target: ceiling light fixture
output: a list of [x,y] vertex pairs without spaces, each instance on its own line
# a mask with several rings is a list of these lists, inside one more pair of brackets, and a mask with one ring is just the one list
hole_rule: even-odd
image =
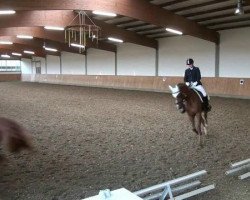
[[25,35],[17,35],[17,38],[24,39],[33,39],[33,36]]
[[6,54],[2,54],[1,57],[4,58],[10,58],[10,56]]
[[65,29],[63,27],[49,26],[45,26],[44,28],[48,30],[54,30],[58,31],[62,31]]
[[84,48],[85,50],[85,46],[83,45],[78,44],[74,43],[71,43],[70,46],[81,48]]
[[237,6],[235,10],[235,14],[237,15],[241,15],[244,14],[244,11],[242,3],[243,5],[243,1],[242,0],[238,0]]
[[24,53],[29,54],[35,55],[33,54],[36,54],[32,51],[30,51],[24,50]]
[[[86,44],[87,46],[87,42],[95,42],[97,46],[98,45],[98,41],[101,28],[95,24],[87,14],[85,11],[78,11],[78,14],[65,29],[65,42],[69,44],[69,46],[72,46],[79,47],[79,53],[82,53],[85,49]],[[72,44],[78,44],[77,46]],[[78,21],[77,19],[78,16]]]
[[13,43],[14,42],[6,41],[0,41],[0,44],[5,45],[12,45]]
[[17,12],[13,10],[0,10],[0,15],[7,15],[14,14]]
[[116,17],[117,15],[117,14],[103,11],[96,11],[98,10],[94,11],[91,13],[98,15],[106,16],[111,17]]
[[22,54],[13,52],[12,55],[17,56],[22,56]]
[[123,40],[111,37],[108,37],[108,40],[115,42],[121,43],[125,42]]
[[180,31],[170,28],[166,28],[166,31],[180,35],[184,34]]
[[57,49],[44,46],[44,49],[48,51],[57,52],[58,50]]

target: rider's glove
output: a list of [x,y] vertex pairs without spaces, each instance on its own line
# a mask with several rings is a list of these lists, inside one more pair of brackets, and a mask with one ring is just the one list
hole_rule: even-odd
[[188,87],[190,84],[189,82],[185,82],[185,83]]
[[197,81],[195,82],[192,83],[193,86],[197,86],[198,82]]

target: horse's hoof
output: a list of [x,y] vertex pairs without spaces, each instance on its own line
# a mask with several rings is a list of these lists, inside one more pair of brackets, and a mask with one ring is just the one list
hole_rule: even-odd
[[200,144],[199,145],[200,148],[204,148],[204,144],[202,143]]

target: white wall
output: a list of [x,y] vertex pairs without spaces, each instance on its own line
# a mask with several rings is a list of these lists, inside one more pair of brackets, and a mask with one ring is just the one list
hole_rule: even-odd
[[250,76],[250,28],[248,27],[246,28],[235,29],[229,30],[225,30],[220,32],[221,37],[220,42],[220,60],[219,64],[220,68],[219,71],[220,77],[240,77],[249,78]]
[[22,74],[31,74],[32,73],[31,66],[31,59],[22,58],[21,61],[21,70]]
[[120,44],[117,49],[117,75],[130,75],[141,76],[139,75],[146,76],[155,76],[156,52],[156,50],[152,48],[142,46],[129,43],[123,43],[125,44]]
[[47,55],[46,57],[47,61],[47,74],[60,74],[60,57],[58,56]]
[[195,66],[200,67],[202,77],[215,77],[215,49],[216,47],[214,43],[190,36],[174,36],[176,37],[171,37],[159,39],[159,76],[183,76],[186,68],[186,58],[193,58],[195,62]]
[[[202,77],[215,77],[215,44],[211,42],[189,36],[178,36],[159,39],[159,61],[158,76],[183,76],[186,67],[185,62],[187,58],[192,57],[195,61],[195,65],[199,67],[201,70]],[[250,27],[237,29],[220,31],[220,47],[219,70],[219,77],[250,77]],[[117,75],[155,76],[156,53],[155,49],[129,43],[119,44],[117,48]],[[115,75],[115,53],[96,49],[88,49],[87,56],[87,75]],[[62,61],[62,74],[85,74],[85,61],[86,57],[84,55],[74,54],[66,52],[62,52],[61,62]],[[60,74],[60,58],[57,56],[47,56],[47,74]],[[22,59],[22,73],[27,74],[31,73],[31,63],[29,59]],[[35,58],[41,60],[42,64],[42,73],[45,73],[45,59],[41,58]]]
[[88,49],[87,54],[87,74],[90,75],[115,75],[115,54],[116,53],[112,52],[101,50],[90,48],[92,49]]
[[62,74],[85,74],[85,55],[72,53],[67,52],[63,52],[61,53],[62,67]]

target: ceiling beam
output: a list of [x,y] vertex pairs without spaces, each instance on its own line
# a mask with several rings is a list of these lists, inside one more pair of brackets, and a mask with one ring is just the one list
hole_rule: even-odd
[[[142,28],[134,31],[138,32],[149,31],[157,30],[158,29],[162,29],[159,27],[150,27],[146,28]],[[164,29],[164,31],[165,31],[165,30]]]
[[148,23],[140,23],[142,24],[137,24],[125,26],[122,28],[128,29],[135,28],[144,27],[142,26],[151,25]]
[[213,28],[213,29],[218,31],[231,29],[240,28],[246,27],[250,27],[250,24],[245,24],[247,25],[235,25],[223,27]]
[[34,38],[29,40],[25,39],[21,39],[17,38],[14,36],[0,36],[0,40],[10,41],[14,43],[22,44],[32,46],[35,48],[39,48],[42,49],[44,45],[48,47],[54,48],[58,50],[59,51],[64,51],[74,53],[79,53],[78,49],[74,48],[71,48],[66,44],[59,42],[57,42],[43,38],[38,38],[34,37]]
[[174,0],[172,1],[159,4],[156,4],[159,6],[163,8],[164,7],[170,6],[175,4],[185,2],[189,0],[178,0],[178,2]]
[[117,25],[117,26],[126,24],[137,21],[138,20],[132,19],[128,20],[119,22],[112,23],[113,25]]
[[217,43],[219,43],[219,33],[213,30],[208,29],[204,27],[193,21],[187,19],[181,16],[175,14],[170,11],[163,9],[144,0],[129,0],[112,0],[108,1],[98,0],[73,0],[69,1],[53,0],[54,1],[48,0],[17,0],[13,1],[5,0],[0,0],[0,8],[3,9],[5,8],[17,10],[82,10],[103,10],[132,18],[162,27],[171,27],[179,30],[186,34],[206,40]]
[[[0,28],[0,36],[7,36],[26,35],[31,35],[34,37],[42,39],[51,40],[62,43],[64,43],[64,32],[50,31],[45,31],[43,27],[13,27],[11,28]],[[115,45],[106,43],[99,41],[98,46],[99,49],[109,51],[115,52],[116,51],[116,47]],[[97,48],[97,46],[91,42],[88,43],[88,48]]]
[[[76,16],[76,14],[72,11],[59,11],[48,11],[20,11],[13,15],[9,15],[1,16],[0,24],[0,28],[13,27],[33,27],[42,26],[40,27],[47,26],[58,26],[65,27],[69,25]],[[153,39],[145,38],[147,37],[142,37],[130,31],[127,31],[121,28],[119,28],[111,24],[108,24],[100,20],[92,19],[96,25],[100,26],[101,28],[102,37],[109,37],[112,35],[118,37],[122,37],[123,41],[150,47],[153,48],[157,48],[157,41]],[[78,24],[78,18],[77,18],[71,25]],[[87,18],[86,21],[87,23],[92,24]],[[94,46],[88,46],[88,48],[94,48]],[[112,47],[112,44],[108,45]],[[86,45],[91,45],[90,43]],[[102,42],[100,42],[102,46]],[[110,48],[106,49],[109,50]]]
[[153,39],[148,38],[139,35],[134,32],[128,31],[121,28],[115,27],[114,25],[108,24],[104,22],[97,20],[92,19],[96,25],[100,26],[102,29],[102,37],[106,38],[107,39],[109,37],[113,37],[121,39],[125,42],[135,43],[136,44],[153,48],[157,49],[158,47],[158,41]]
[[[26,50],[30,51],[34,51],[36,53],[33,56],[45,57],[46,55],[47,54],[43,51],[39,49],[34,49],[34,48],[27,45],[18,44],[14,43],[13,45],[0,45],[0,49],[4,49],[19,53],[24,54],[24,52],[22,51]],[[57,54],[53,54],[53,55],[57,55],[58,53]]]
[[[233,13],[229,13],[225,14],[221,14],[213,16],[211,16],[207,17],[207,16],[196,19],[193,19],[197,22],[201,22],[215,19],[220,19],[220,18],[222,19],[228,17],[233,17],[237,16]],[[249,14],[250,12],[250,10],[245,10],[244,12],[245,14]]]
[[[217,12],[229,10],[233,9],[233,12],[231,13],[234,13],[234,8],[235,10],[236,6],[235,4],[231,5],[230,5],[217,8],[213,8],[206,10],[195,12],[195,11],[191,13],[181,15],[183,16],[189,18],[187,17],[192,17],[200,15],[209,14],[214,13],[212,12]],[[249,3],[243,2],[243,5],[247,6],[248,4],[249,6]]]
[[8,36],[25,35],[32,35],[33,37],[45,39],[52,40],[59,42],[64,42],[64,34],[59,32],[51,31],[45,31],[44,28],[40,27],[11,27],[9,28],[0,28],[0,36]]
[[[13,58],[17,60],[20,60],[22,58],[26,58],[30,59],[33,57],[28,55],[29,54],[23,54],[22,52],[22,56],[16,56],[11,54],[15,51],[8,49],[3,48],[5,47],[1,47],[0,50],[0,54],[7,54]],[[5,60],[9,60],[10,59],[2,58],[0,56],[0,58]]]
[[230,1],[228,0],[212,0],[214,1],[204,2],[188,6],[186,6],[174,9],[171,9],[172,12],[177,12],[184,11],[188,10],[202,7],[211,5],[225,2]]
[[153,29],[155,30],[150,30],[146,31],[148,30],[144,31],[138,31],[139,34],[143,35],[158,34],[162,33],[166,33],[166,31],[161,29],[157,30],[159,29]]
[[225,20],[217,22],[213,22],[205,23],[206,26],[211,26],[222,25],[226,24],[231,23],[243,22],[248,21],[250,22],[250,18],[249,17],[247,18],[240,18]]

